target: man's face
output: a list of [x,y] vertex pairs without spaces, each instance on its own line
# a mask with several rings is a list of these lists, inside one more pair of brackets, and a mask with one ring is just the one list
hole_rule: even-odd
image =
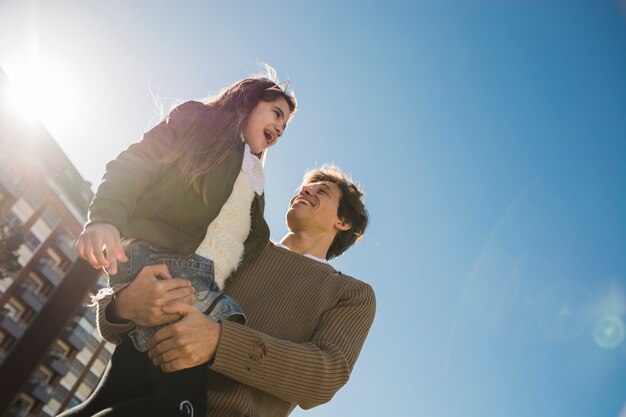
[[327,181],[323,181],[302,185],[297,195],[292,198],[290,202],[286,218],[288,228],[292,231],[303,230],[309,233],[314,233],[325,232],[335,234],[341,230],[347,230],[351,226],[345,224],[337,215],[341,194],[341,190],[336,184]]

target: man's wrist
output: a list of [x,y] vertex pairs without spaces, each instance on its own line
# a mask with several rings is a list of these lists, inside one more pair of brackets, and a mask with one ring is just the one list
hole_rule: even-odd
[[109,322],[115,324],[127,324],[132,321],[129,316],[127,312],[123,309],[124,302],[120,303],[119,296],[125,290],[123,289],[118,293],[113,295],[111,301],[107,307],[105,311],[106,317]]

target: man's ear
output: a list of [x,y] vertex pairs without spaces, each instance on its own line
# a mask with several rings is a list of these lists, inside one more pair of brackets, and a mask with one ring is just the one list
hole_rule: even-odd
[[341,231],[346,231],[350,229],[351,227],[351,223],[348,222],[343,220],[339,220],[335,225],[336,228]]

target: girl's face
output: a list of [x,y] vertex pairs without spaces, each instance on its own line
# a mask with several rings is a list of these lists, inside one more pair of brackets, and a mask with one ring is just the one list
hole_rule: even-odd
[[274,145],[283,133],[290,115],[289,107],[287,102],[282,96],[274,101],[268,102],[260,100],[251,112],[249,116],[245,127],[243,133],[245,141],[250,147],[252,153],[258,154]]

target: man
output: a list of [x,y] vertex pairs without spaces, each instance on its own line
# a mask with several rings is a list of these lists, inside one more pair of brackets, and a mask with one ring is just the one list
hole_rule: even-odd
[[327,402],[347,381],[374,318],[375,298],[370,286],[336,270],[325,261],[340,255],[361,237],[367,225],[368,217],[359,188],[336,167],[327,166],[306,174],[299,192],[290,202],[286,217],[288,232],[280,244],[269,243],[259,256],[228,279],[224,293],[237,300],[249,319],[245,326],[229,321],[215,322],[188,304],[194,299],[188,281],[170,277],[163,265],[146,267],[130,285],[98,301],[98,321],[103,338],[119,344],[119,335],[129,330],[133,324],[156,325],[183,317],[180,321],[162,329],[151,339],[149,355],[163,371],[172,372],[208,362],[208,407],[210,416],[286,416],[298,405],[305,409]]

